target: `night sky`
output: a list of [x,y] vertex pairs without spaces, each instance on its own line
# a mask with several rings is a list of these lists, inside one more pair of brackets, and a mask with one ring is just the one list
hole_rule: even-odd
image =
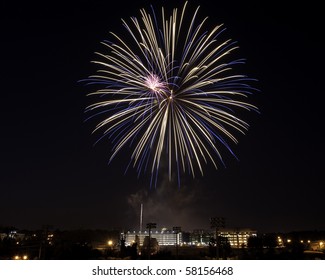
[[89,62],[97,58],[94,53],[103,49],[100,42],[109,38],[109,31],[125,35],[121,20],[140,15],[139,8],[149,9],[152,3],[159,14],[161,5],[168,8],[182,7],[183,1],[115,1],[68,1],[19,2],[2,0],[0,5],[1,55],[1,119],[0,158],[1,162],[0,189],[0,225],[31,229],[41,228],[45,224],[62,229],[88,228],[93,229],[139,229],[140,203],[144,204],[144,223],[156,221],[158,228],[180,226],[184,229],[209,228],[209,217],[224,216],[228,227],[248,227],[261,231],[280,231],[325,229],[324,208],[325,187],[324,180],[324,88],[324,45],[320,2],[312,1],[286,6],[273,1],[266,1],[257,5],[250,1],[189,1],[188,16],[200,5],[199,19],[209,16],[208,25],[212,27],[221,23],[225,24],[227,37],[237,41],[240,48],[236,55],[246,58],[245,73],[259,81],[253,85],[260,88],[249,101],[260,108],[260,114],[249,112],[242,117],[251,125],[248,134],[239,137],[239,144],[233,147],[239,161],[226,152],[224,156],[226,166],[216,170],[207,165],[204,177],[184,177],[180,187],[162,174],[156,188],[150,188],[148,174],[137,179],[134,169],[124,174],[129,155],[125,152],[109,166],[110,146],[108,140],[93,146],[99,135],[91,135],[95,122],[85,122],[84,108],[91,102],[86,95],[91,89],[78,81],[95,73],[96,67]]

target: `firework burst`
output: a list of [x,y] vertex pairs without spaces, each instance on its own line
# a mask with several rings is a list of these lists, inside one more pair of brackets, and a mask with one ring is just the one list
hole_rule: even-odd
[[102,42],[107,48],[107,53],[98,53],[99,59],[93,62],[98,65],[97,73],[89,78],[87,82],[99,85],[102,87],[89,95],[97,96],[98,101],[87,107],[86,111],[91,112],[91,116],[102,117],[94,131],[101,131],[103,137],[108,136],[113,145],[110,161],[123,149],[127,147],[131,149],[129,164],[136,168],[139,175],[149,169],[152,183],[156,184],[159,170],[163,157],[167,159],[170,180],[175,170],[179,181],[180,174],[188,172],[194,177],[198,171],[203,175],[204,164],[212,163],[217,169],[218,163],[223,163],[220,148],[224,147],[233,154],[228,142],[237,143],[236,133],[245,133],[249,125],[236,115],[239,109],[258,110],[246,101],[247,97],[253,90],[249,84],[252,79],[240,74],[234,74],[233,68],[245,61],[230,59],[230,54],[238,47],[234,41],[221,39],[221,33],[225,30],[221,24],[210,31],[204,31],[207,17],[197,24],[198,7],[190,18],[185,18],[186,2],[181,10],[175,9],[168,18],[163,8],[159,22],[153,8],[151,13],[141,10],[141,19],[132,16],[129,23],[123,20],[123,24],[127,31],[124,38],[112,33],[113,42]]

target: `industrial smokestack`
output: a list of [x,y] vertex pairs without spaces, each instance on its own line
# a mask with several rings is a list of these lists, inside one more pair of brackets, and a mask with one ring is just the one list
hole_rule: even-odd
[[140,232],[142,232],[143,218],[143,205],[141,202],[140,215]]

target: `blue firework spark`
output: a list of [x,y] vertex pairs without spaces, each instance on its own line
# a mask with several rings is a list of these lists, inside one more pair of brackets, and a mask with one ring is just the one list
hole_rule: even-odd
[[85,108],[94,116],[102,116],[94,131],[101,131],[103,137],[108,136],[113,145],[110,161],[114,159],[119,152],[127,147],[131,148],[130,164],[137,169],[139,175],[146,170],[150,170],[152,182],[156,183],[162,159],[166,156],[168,162],[169,180],[175,170],[179,178],[181,173],[188,172],[194,177],[198,171],[203,175],[204,165],[210,163],[216,168],[223,162],[220,150],[222,145],[233,155],[229,142],[237,143],[236,133],[245,133],[249,126],[245,121],[236,116],[239,110],[258,110],[255,106],[247,102],[247,98],[254,90],[249,84],[252,79],[242,74],[235,74],[234,67],[245,62],[241,59],[231,59],[230,54],[239,47],[231,40],[222,40],[221,35],[225,28],[221,24],[209,31],[205,30],[207,18],[202,19],[197,25],[199,6],[190,18],[185,17],[187,1],[181,10],[175,9],[168,18],[163,8],[159,22],[153,8],[151,13],[141,8],[141,20],[133,16],[129,22],[122,20],[127,33],[122,37],[112,32],[112,42],[103,42],[108,53],[98,53],[99,60],[94,61],[98,67],[97,73],[89,78],[88,82],[100,85],[99,89],[88,95],[97,96],[98,101]]

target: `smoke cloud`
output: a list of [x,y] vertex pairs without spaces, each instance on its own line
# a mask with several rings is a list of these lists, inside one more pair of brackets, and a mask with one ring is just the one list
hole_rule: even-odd
[[183,230],[193,229],[193,227],[198,228],[205,228],[209,227],[209,216],[206,216],[200,206],[204,200],[206,194],[203,193],[202,185],[201,187],[197,181],[197,185],[191,186],[185,184],[180,187],[179,188],[175,182],[170,182],[167,175],[160,182],[156,188],[150,189],[142,189],[128,196],[128,202],[131,212],[129,216],[134,220],[130,224],[135,227],[134,230],[140,230],[140,214],[141,204],[143,204],[143,231],[146,227],[146,224],[150,222],[157,223],[157,229],[160,229],[164,227],[171,229],[175,226],[181,226]]

